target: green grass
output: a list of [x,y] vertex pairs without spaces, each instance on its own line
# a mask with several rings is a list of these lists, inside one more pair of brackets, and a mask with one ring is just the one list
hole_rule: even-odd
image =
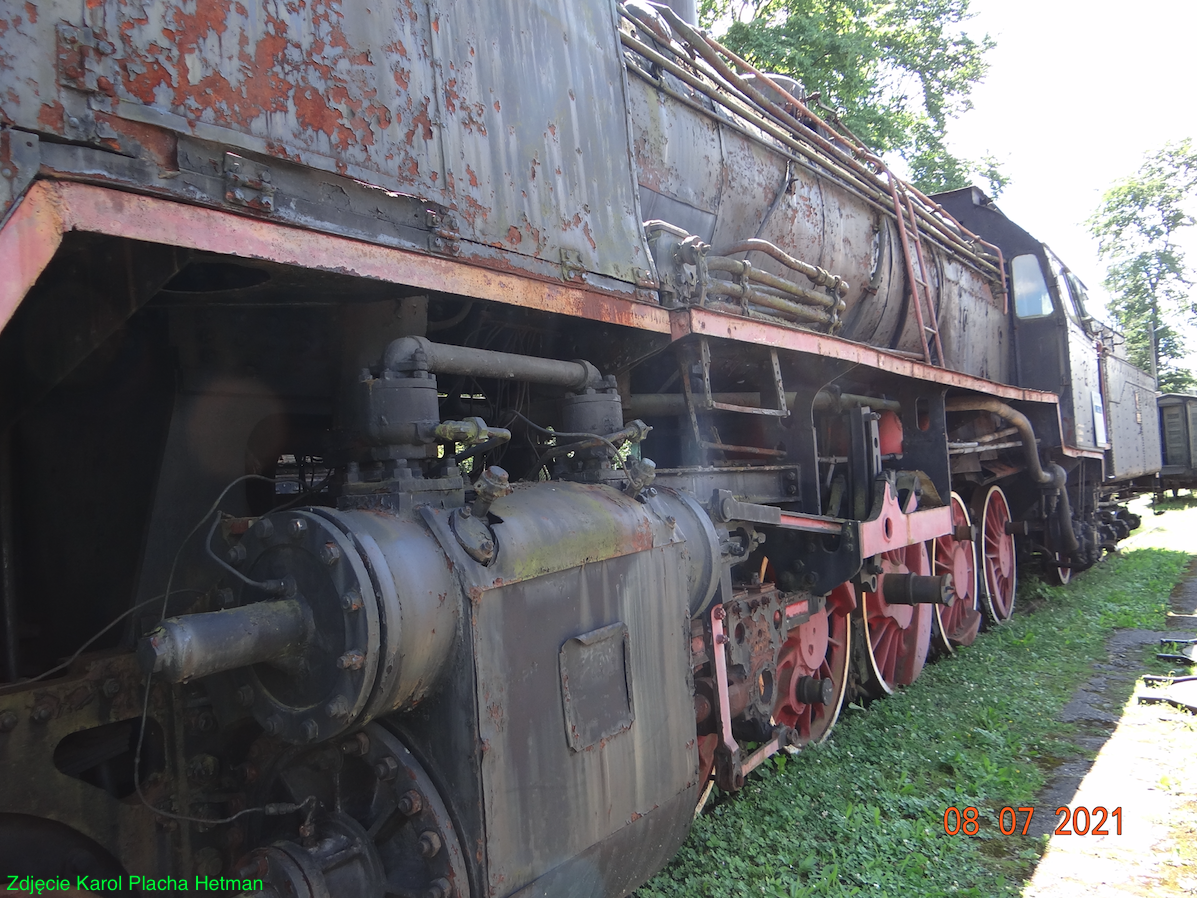
[[[1056,717],[1116,627],[1162,629],[1169,594],[1190,558],[1182,552],[1143,548],[1108,560],[1061,589],[1033,581],[1020,586],[1015,618],[1008,625],[983,635],[974,646],[926,668],[915,686],[864,709],[846,708],[830,740],[795,757],[778,756],[736,796],[723,796],[697,821],[690,837],[671,865],[637,892],[638,898],[688,898],[700,896],[978,896],[1016,895],[1039,858],[1044,844],[1028,836],[1001,836],[995,819],[999,808],[1031,805],[1054,765],[1078,752]],[[982,809],[979,836],[946,835],[943,820],[946,807]]]

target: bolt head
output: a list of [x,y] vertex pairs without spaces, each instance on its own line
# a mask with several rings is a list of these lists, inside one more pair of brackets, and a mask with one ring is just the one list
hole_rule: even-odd
[[351,612],[359,610],[362,606],[362,602],[360,594],[356,589],[351,589],[341,597],[341,606],[344,611]]
[[37,722],[48,722],[54,715],[54,710],[48,703],[42,702],[34,706],[31,715],[32,719]]
[[388,782],[393,780],[397,775],[399,769],[399,765],[394,758],[388,756],[383,758],[374,765],[374,772],[377,778],[381,781]]
[[303,723],[301,727],[302,733],[306,741],[310,742],[315,741],[319,734],[319,724],[312,718],[308,718]]
[[447,880],[442,877],[434,880],[424,892],[422,898],[452,898],[453,892],[452,884]]
[[335,566],[340,560],[342,556],[341,549],[334,543],[328,541],[322,549],[320,555],[321,559],[326,566]]
[[419,813],[422,809],[422,797],[419,792],[410,789],[397,799],[397,809],[404,815],[409,817]]
[[421,856],[427,859],[434,857],[440,851],[442,844],[440,836],[435,831],[426,831],[419,836],[418,847]]
[[369,737],[364,733],[360,732],[355,734],[341,743],[341,752],[350,756],[362,756],[368,753],[370,749],[370,742]]
[[248,685],[243,685],[237,689],[235,696],[236,703],[243,708],[247,708],[253,705],[255,696],[253,688]]
[[245,547],[239,543],[230,548],[226,554],[226,559],[231,565],[238,566],[242,564],[246,560],[247,554]]
[[308,529],[308,525],[307,521],[301,518],[294,518],[288,522],[287,529],[288,535],[294,540],[301,539]]
[[283,720],[277,715],[270,715],[263,723],[263,730],[269,735],[278,735],[283,730]]
[[104,696],[110,699],[116,696],[121,690],[121,685],[118,679],[112,678],[107,678],[102,685],[101,691]]
[[263,540],[267,540],[273,537],[274,533],[274,524],[269,518],[260,518],[254,526],[254,531],[257,536]]

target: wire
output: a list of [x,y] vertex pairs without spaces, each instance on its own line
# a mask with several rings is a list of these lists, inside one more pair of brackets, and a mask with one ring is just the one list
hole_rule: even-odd
[[618,448],[604,436],[592,433],[554,431],[540,426],[516,410],[510,409],[514,418],[518,418],[534,429],[543,434],[557,438],[561,437],[585,440],[594,439],[607,446],[613,453],[618,454]]
[[217,527],[221,521],[221,513],[217,510],[204,542],[205,552],[209,558],[224,570],[237,578],[246,585],[260,589],[272,595],[281,595],[288,591],[289,585],[286,579],[276,580],[256,581],[239,571],[229,563],[216,555],[211,546],[211,542]]
[[[147,672],[140,723],[134,759],[133,781],[136,793],[142,804],[154,814],[178,821],[198,823],[206,825],[220,825],[232,822],[243,816],[253,813],[279,815],[301,809],[316,799],[311,795],[300,805],[270,805],[245,809],[225,818],[211,819],[179,814],[155,807],[148,800],[141,789],[140,770],[152,683],[152,672]],[[248,474],[234,479],[221,492],[215,501],[181,542],[174,556],[170,567],[159,620],[165,619],[178,562],[184,547],[200,530],[209,517],[216,513],[230,490],[242,483],[253,480],[275,483],[275,479],[264,475]]]

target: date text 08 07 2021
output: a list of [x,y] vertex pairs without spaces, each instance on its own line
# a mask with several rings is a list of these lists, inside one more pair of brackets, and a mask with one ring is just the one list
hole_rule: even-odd
[[[1060,817],[1053,835],[1111,835],[1108,825],[1112,819],[1115,824],[1114,835],[1122,835],[1122,807],[1109,810],[1103,806],[1070,808],[1062,805],[1054,813]],[[943,820],[945,833],[952,835],[960,833],[973,836],[978,833],[982,822],[977,807],[967,807],[962,810],[952,805],[945,810]],[[1002,834],[1009,835],[1019,832],[1024,835],[1028,834],[1031,819],[1035,811],[1034,807],[1003,807],[998,813],[997,819],[998,827]]]

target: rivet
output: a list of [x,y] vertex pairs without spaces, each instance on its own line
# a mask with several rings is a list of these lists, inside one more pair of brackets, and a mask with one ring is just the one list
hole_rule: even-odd
[[18,722],[18,718],[16,714],[10,710],[0,713],[0,733],[7,733],[12,731],[16,726]]

